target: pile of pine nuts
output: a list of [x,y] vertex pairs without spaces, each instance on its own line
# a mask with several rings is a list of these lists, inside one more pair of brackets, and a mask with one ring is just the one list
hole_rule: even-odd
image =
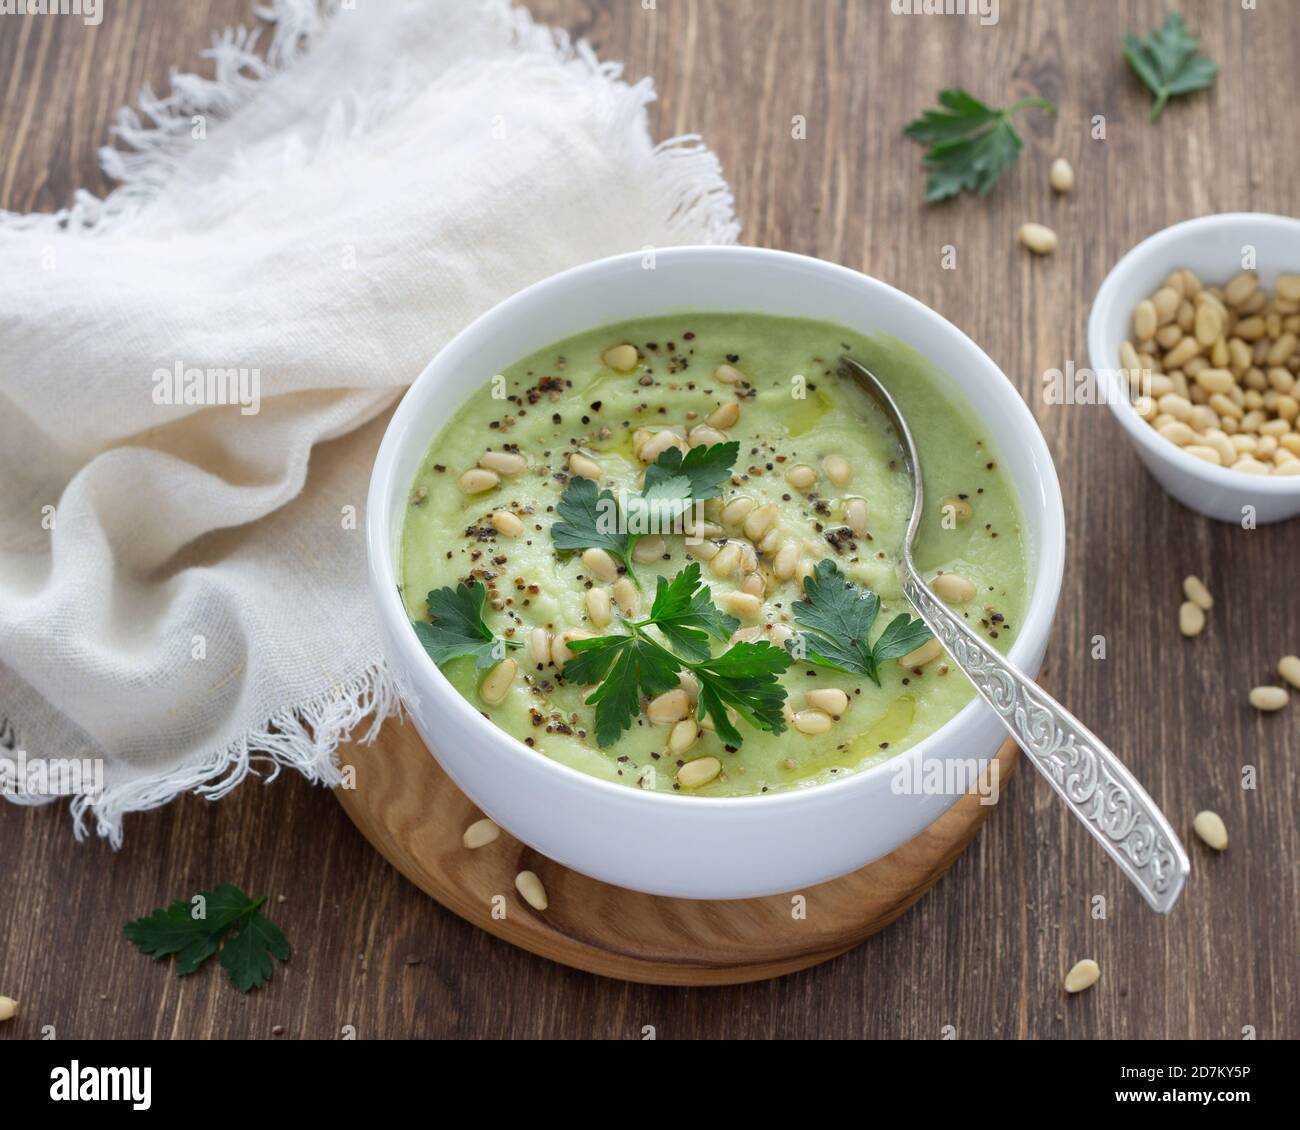
[[1202,461],[1255,475],[1300,475],[1300,379],[1300,274],[1282,275],[1272,296],[1261,286],[1255,271],[1244,271],[1222,286],[1205,286],[1192,271],[1183,269],[1174,271],[1152,295],[1138,303],[1132,315],[1133,337],[1121,345],[1120,358],[1135,399],[1134,408],[1160,435]]

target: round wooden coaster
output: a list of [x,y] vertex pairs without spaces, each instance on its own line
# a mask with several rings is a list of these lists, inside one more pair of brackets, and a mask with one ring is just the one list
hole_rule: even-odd
[[[934,884],[976,833],[991,809],[972,794],[959,801],[942,818],[895,852],[856,872],[803,891],[757,899],[707,902],[650,896],[605,884],[554,863],[503,832],[495,843],[473,851],[462,847],[462,831],[482,815],[441,769],[412,726],[390,721],[373,744],[342,747],[341,761],[355,767],[355,788],[335,790],[343,809],[376,849],[410,880],[455,913],[496,936],[557,962],[618,979],[667,985],[719,985],[766,979],[802,969],[839,955],[896,919]],[[549,909],[537,913],[515,892],[514,876],[526,868],[539,874],[548,893]],[[1018,758],[1018,748],[1009,740],[998,753],[1000,781],[1007,780]],[[806,916],[799,915],[795,893],[805,899]]]

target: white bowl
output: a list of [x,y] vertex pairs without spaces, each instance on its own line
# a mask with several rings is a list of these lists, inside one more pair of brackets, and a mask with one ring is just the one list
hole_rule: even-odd
[[1142,462],[1168,493],[1188,507],[1213,518],[1236,523],[1250,516],[1260,525],[1300,515],[1300,476],[1254,476],[1203,462],[1157,434],[1134,410],[1120,386],[1119,346],[1130,333],[1132,311],[1138,302],[1150,296],[1173,269],[1190,268],[1207,284],[1223,283],[1240,271],[1244,247],[1254,247],[1261,284],[1271,289],[1280,273],[1300,273],[1300,220],[1262,213],[1224,213],[1187,221],[1165,228],[1136,246],[1115,265],[1103,282],[1094,301],[1088,324],[1089,364],[1098,377],[1108,404],[1133,443]]
[[[464,398],[514,361],[552,342],[608,323],[687,309],[751,311],[828,320],[865,333],[887,332],[912,345],[950,375],[977,415],[1022,500],[1033,585],[1010,657],[1031,673],[1038,671],[1057,605],[1063,568],[1064,522],[1058,481],[1046,444],[1023,400],[993,362],[956,327],[909,296],[854,271],[802,256],[750,248],[691,247],[659,251],[651,270],[638,252],[585,265],[531,286],[480,317],[445,347],[413,384],[390,423],[377,457],[368,498],[367,531],[371,583],[382,626],[387,662],[420,735],[459,787],[496,822],[542,854],[589,876],[639,891],[679,897],[737,899],[794,890],[852,871],[904,844],[948,809],[958,795],[897,795],[891,787],[897,760],[820,786],[750,797],[706,798],[651,792],[600,780],[550,760],[497,728],[452,688],[418,643],[396,589],[395,563],[406,498],[430,442]],[[898,756],[923,773],[931,761],[991,759],[1007,735],[991,709],[977,699],[931,736]]]

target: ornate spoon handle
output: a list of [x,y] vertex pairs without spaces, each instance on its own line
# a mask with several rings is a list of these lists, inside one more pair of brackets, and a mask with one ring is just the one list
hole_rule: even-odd
[[997,714],[1037,768],[1133,882],[1153,909],[1166,914],[1176,903],[1189,871],[1189,862],[1178,837],[1156,804],[1117,757],[1079,720],[982,639],[932,592],[908,559],[903,580],[904,593],[931,631]]

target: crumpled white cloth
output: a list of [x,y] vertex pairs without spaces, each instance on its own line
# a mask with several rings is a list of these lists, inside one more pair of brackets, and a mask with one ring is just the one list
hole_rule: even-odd
[[[334,784],[336,745],[364,721],[372,730],[397,704],[382,664],[366,585],[362,512],[371,462],[390,406],[441,345],[478,314],[526,284],[583,261],[645,247],[734,240],[737,231],[730,194],[713,155],[692,136],[652,145],[644,109],[654,92],[500,0],[360,0],[354,5],[276,0],[267,50],[244,28],[214,39],[215,79],[176,74],[171,95],[142,94],[139,115],[125,110],[103,164],[123,184],[103,201],[83,194],[59,216],[0,214],[0,763],[10,799],[33,804],[70,791],[77,834],[89,825],[119,845],[124,813],[161,805],[187,789],[220,797],[261,761]],[[102,784],[57,771],[52,759],[92,759],[102,767]]]

